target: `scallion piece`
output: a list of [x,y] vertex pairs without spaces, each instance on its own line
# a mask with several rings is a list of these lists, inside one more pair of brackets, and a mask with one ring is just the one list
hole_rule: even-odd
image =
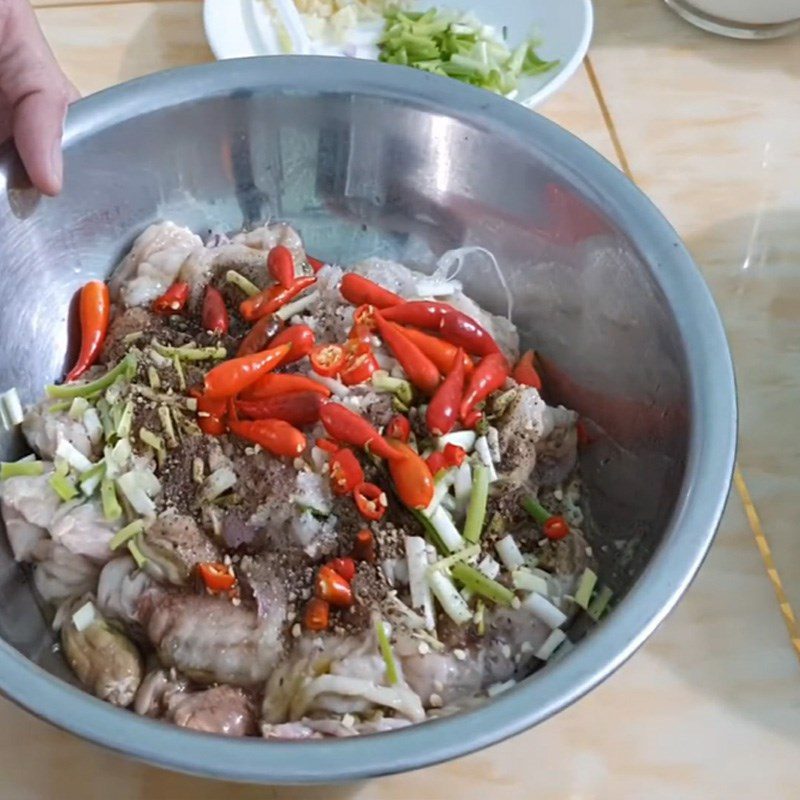
[[135,520],[124,527],[113,536],[109,543],[109,549],[115,550],[144,531],[144,522],[141,520]]
[[118,520],[122,515],[122,509],[117,497],[115,485],[114,481],[108,477],[104,477],[101,481],[101,499],[104,517],[108,521],[112,522]]
[[134,376],[137,365],[137,359],[133,353],[128,353],[116,366],[104,375],[97,379],[88,383],[73,383],[48,386],[46,391],[49,397],[61,399],[70,399],[78,397],[88,398],[100,393],[109,387],[120,377],[129,379]]
[[194,361],[221,360],[227,358],[227,351],[224,347],[218,346],[210,346],[201,348],[188,346],[174,347],[164,345],[154,341],[152,345],[153,349],[161,355],[167,358],[177,358],[186,361]]
[[53,414],[58,414],[69,410],[71,406],[71,402],[67,400],[52,403],[48,408],[48,413]]
[[89,469],[83,472],[79,478],[79,482],[81,490],[87,497],[92,495],[96,489],[100,484],[105,473],[106,467],[104,462],[100,461]]
[[44,473],[44,464],[40,461],[23,460],[15,462],[4,462],[0,463],[0,480],[16,477],[30,477],[39,476]]
[[594,621],[598,621],[606,610],[613,595],[613,591],[607,586],[602,586],[599,590],[594,598],[589,605],[587,612]]
[[170,449],[176,447],[178,443],[169,407],[165,405],[160,405],[158,409],[158,415],[165,437],[167,445]]
[[89,402],[83,397],[76,397],[71,404],[68,412],[70,417],[75,420],[80,420],[85,412],[89,407]]
[[428,568],[432,570],[445,570],[449,569],[455,564],[462,561],[466,561],[476,556],[480,553],[480,549],[479,545],[475,544],[469,546],[458,552],[437,561]]
[[446,614],[457,624],[465,624],[472,619],[472,614],[468,606],[451,580],[442,571],[428,572],[427,579],[430,587]]
[[477,464],[473,471],[473,482],[467,512],[463,535],[465,540],[472,543],[477,543],[480,539],[485,518],[488,498],[489,478],[489,470],[484,464]]
[[375,628],[380,651],[386,666],[385,672],[387,681],[390,685],[395,685],[398,681],[398,670],[389,638],[386,632],[385,623],[378,618],[375,623]]
[[49,480],[49,484],[62,501],[67,502],[73,499],[78,495],[78,491],[73,482],[68,477],[54,473]]
[[576,591],[574,595],[574,602],[583,609],[587,611],[591,596],[597,581],[597,575],[591,569],[586,568],[581,577]]
[[509,606],[513,603],[514,595],[512,591],[498,582],[489,578],[476,569],[463,562],[459,562],[452,567],[451,573],[454,579],[477,594],[496,603]]
[[133,414],[134,410],[132,401],[128,401],[124,406],[118,422],[116,426],[116,435],[121,439],[125,439],[130,435],[133,421]]
[[393,377],[383,370],[376,370],[372,376],[372,385],[375,390],[379,392],[391,392],[404,406],[409,406],[413,400],[413,390],[410,383],[405,379]]
[[142,553],[137,542],[137,537],[129,540],[127,544],[127,548],[132,557],[133,557],[137,567],[141,568],[146,563],[147,559]]
[[176,353],[172,358],[173,365],[178,377],[180,391],[185,391],[187,386],[184,371],[181,362],[181,360]]
[[553,515],[542,506],[535,497],[530,496],[523,499],[522,504],[524,508],[528,513],[538,524],[543,525]]
[[235,286],[245,293],[249,298],[261,292],[258,287],[244,276],[233,270],[227,270],[225,277],[225,281]]

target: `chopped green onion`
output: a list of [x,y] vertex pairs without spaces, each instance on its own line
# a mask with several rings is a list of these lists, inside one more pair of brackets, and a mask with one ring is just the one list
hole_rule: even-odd
[[66,461],[70,467],[81,473],[89,469],[93,466],[92,462],[67,439],[61,439],[56,449],[56,456]]
[[227,358],[227,351],[224,347],[218,346],[210,346],[201,348],[187,345],[179,347],[174,347],[163,345],[158,342],[154,341],[152,347],[161,355],[167,358],[177,358],[181,360],[191,361],[221,360]]
[[140,568],[146,563],[147,559],[142,553],[136,538],[128,540],[127,547],[137,566]]
[[386,678],[389,685],[395,685],[398,681],[398,674],[397,667],[390,641],[386,632],[385,626],[383,620],[377,619],[375,623],[375,628],[380,651],[386,666]]
[[476,594],[480,595],[496,603],[509,606],[513,603],[514,595],[512,591],[498,582],[489,578],[474,568],[463,562],[459,562],[453,566],[451,572],[453,577],[463,585],[471,590]]
[[76,397],[72,402],[69,409],[69,416],[75,420],[80,420],[83,416],[85,412],[89,407],[89,402],[83,397]]
[[562,643],[566,638],[566,633],[559,628],[554,628],[545,641],[535,653],[536,658],[547,661],[553,653]]
[[68,476],[70,472],[70,465],[68,461],[61,457],[57,455],[54,461],[54,473],[58,475],[64,476]]
[[542,506],[535,497],[530,496],[523,499],[522,502],[523,507],[528,513],[538,524],[543,525],[553,515]]
[[477,628],[478,635],[483,636],[485,633],[485,603],[479,598],[476,603],[476,611],[474,618]]
[[457,624],[465,624],[472,619],[471,611],[453,583],[443,572],[437,570],[427,574],[427,580],[430,587],[446,614]]
[[179,385],[180,391],[185,391],[187,387],[184,370],[182,366],[181,361],[177,354],[172,357],[172,359],[174,368],[178,376]]
[[78,495],[78,491],[72,481],[68,477],[54,473],[49,479],[49,483],[51,487],[56,493],[62,501],[67,502],[73,499]]
[[297,314],[299,314],[306,310],[315,302],[319,295],[318,291],[313,291],[282,307],[275,312],[275,316],[282,320],[287,321]]
[[124,527],[113,536],[109,543],[109,549],[115,550],[144,531],[145,528],[143,520],[135,520]]
[[108,521],[112,522],[118,520],[122,515],[122,510],[117,497],[114,481],[108,477],[104,477],[101,481],[101,499],[104,517]]
[[489,478],[489,470],[484,464],[477,464],[473,471],[473,479],[472,490],[469,501],[463,535],[466,541],[474,543],[479,542],[485,518],[488,498]]
[[112,419],[110,406],[105,398],[100,398],[97,402],[96,409],[99,416],[103,431],[103,435],[107,442],[115,433],[115,426]]
[[92,495],[96,489],[100,484],[105,473],[106,465],[101,461],[82,473],[79,478],[79,482],[81,490],[87,497]]
[[68,400],[63,401],[59,401],[51,404],[48,408],[48,413],[55,414],[61,413],[68,410],[71,406],[71,402]]
[[144,444],[152,448],[155,452],[159,466],[161,466],[164,460],[165,454],[165,446],[162,438],[145,427],[139,429],[139,437]]
[[450,551],[445,546],[441,539],[437,530],[430,520],[421,512],[415,509],[409,509],[414,517],[415,517],[424,529],[428,539],[440,553],[446,554]]
[[429,516],[425,515],[438,534],[439,539],[450,553],[458,552],[464,548],[465,542],[447,511],[440,506]]
[[609,587],[604,585],[600,589],[589,605],[587,611],[589,615],[593,620],[598,621],[606,610],[613,595],[613,591]]
[[574,602],[584,610],[588,610],[588,605],[593,591],[597,581],[597,575],[590,569],[586,567],[580,579],[579,584],[574,596]]
[[128,353],[116,366],[104,375],[97,379],[88,383],[73,383],[48,386],[46,391],[49,397],[63,399],[71,399],[77,397],[91,397],[104,391],[120,377],[131,379],[135,373],[137,365],[137,357],[132,353]]
[[141,331],[135,331],[125,335],[123,338],[123,343],[127,345],[132,344],[142,338],[145,332]]
[[168,448],[173,448],[177,447],[178,443],[169,408],[164,405],[160,405],[158,409],[158,414],[161,425],[164,432]]
[[405,536],[404,541],[408,571],[410,597],[413,608],[423,614],[426,629],[431,631],[435,629],[435,622],[430,585],[427,580],[428,562],[428,551],[429,547],[423,538],[418,536]]
[[545,596],[548,592],[548,585],[547,580],[540,575],[534,573],[523,567],[512,571],[512,581],[515,588],[522,591],[536,592]]
[[192,472],[194,483],[202,484],[204,479],[204,473],[205,467],[203,459],[199,457],[194,457],[192,465]]
[[455,564],[461,561],[467,561],[480,553],[480,548],[478,544],[473,544],[456,553],[437,561],[427,568],[431,570],[448,570]]
[[0,463],[0,480],[16,477],[30,477],[39,476],[44,473],[44,464],[40,461],[23,460],[15,462],[4,462]]
[[149,365],[147,371],[149,384],[152,389],[157,390],[161,388],[161,382],[159,374],[155,367],[153,365]]
[[0,423],[5,430],[10,430],[23,421],[24,414],[18,392],[16,388],[12,388],[4,393],[0,394]]
[[121,439],[125,439],[130,435],[133,421],[133,414],[134,410],[132,401],[127,401],[123,408],[122,412],[116,425],[116,435]]
[[514,570],[524,565],[524,559],[515,540],[510,533],[495,543],[495,548],[502,563],[509,570]]
[[233,270],[227,270],[225,278],[226,282],[233,284],[246,294],[249,298],[261,292],[258,287],[244,276]]
[[567,619],[566,615],[555,605],[542,595],[534,592],[529,595],[522,603],[522,607],[530,611],[538,618],[554,629],[560,627]]
[[490,426],[488,421],[485,416],[482,416],[477,422],[475,426],[475,432],[480,436],[487,436]]
[[373,373],[371,381],[373,388],[379,392],[391,392],[403,405],[408,406],[413,402],[413,390],[410,382],[404,379],[393,377],[383,370],[377,370]]

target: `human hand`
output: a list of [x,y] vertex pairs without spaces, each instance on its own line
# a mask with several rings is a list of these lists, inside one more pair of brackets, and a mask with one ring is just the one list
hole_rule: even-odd
[[40,29],[34,14],[27,0],[0,0],[0,143],[12,134],[17,149],[33,184],[45,194],[54,195],[61,191],[63,164],[61,149],[61,137],[67,105],[78,97],[78,93],[60,69]]

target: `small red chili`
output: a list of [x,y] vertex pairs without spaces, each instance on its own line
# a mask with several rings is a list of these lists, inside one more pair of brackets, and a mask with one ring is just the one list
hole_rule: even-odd
[[356,565],[354,559],[346,556],[342,558],[335,558],[329,562],[329,566],[337,573],[350,583],[355,576],[356,572]]
[[66,378],[67,382],[75,380],[79,377],[95,363],[100,356],[107,332],[110,315],[110,298],[108,286],[104,282],[95,280],[87,283],[80,292],[79,305],[79,312],[81,332],[81,344],[80,351],[77,361]]
[[327,452],[332,454],[337,452],[340,448],[336,443],[329,439],[325,438],[317,438],[315,443],[317,447]]
[[205,290],[201,316],[203,328],[217,335],[226,335],[229,329],[229,317],[223,297],[219,290],[214,287],[209,285]]
[[[403,327],[404,335],[418,346],[423,353],[434,363],[441,374],[446,376],[450,372],[459,349],[455,345],[424,332],[410,327]],[[463,359],[465,374],[469,374],[474,366],[471,358],[464,352]]]
[[243,301],[240,305],[240,313],[246,321],[253,322],[264,316],[272,314],[281,308],[316,281],[315,276],[305,276],[296,279],[289,288],[278,285],[273,286]]
[[410,423],[407,417],[401,414],[396,414],[389,422],[386,427],[385,434],[388,438],[396,439],[403,442],[407,442],[411,433],[411,428]]
[[435,477],[439,471],[446,469],[448,465],[447,465],[445,457],[443,453],[438,451],[433,451],[425,460],[431,474]]
[[292,285],[295,278],[295,268],[293,255],[289,249],[282,245],[277,245],[270,250],[267,259],[267,269],[271,277],[284,288],[289,289]]
[[378,486],[374,484],[361,482],[354,490],[353,494],[356,505],[360,513],[367,519],[376,521],[381,519],[386,511],[388,503],[385,492]]
[[236,400],[236,408],[245,418],[254,419],[279,419],[298,426],[310,425],[319,421],[320,410],[324,400],[320,393],[307,391],[290,393],[257,400]]
[[347,607],[353,603],[353,592],[348,581],[330,566],[324,565],[318,571],[315,582],[315,592],[316,596],[334,606]]
[[362,325],[371,331],[376,329],[376,322],[375,315],[377,310],[375,306],[370,304],[362,304],[355,310],[353,318],[356,325]]
[[288,344],[244,356],[234,358],[220,364],[209,371],[204,377],[205,393],[211,399],[235,396],[254,383],[263,375],[269,372],[282,363],[291,348]]
[[166,292],[154,301],[152,308],[153,312],[159,315],[168,316],[177,313],[183,309],[188,301],[190,290],[188,283],[176,281],[168,288]]
[[207,562],[198,564],[198,571],[206,587],[212,592],[222,592],[230,590],[236,584],[236,578],[225,564],[214,562]]
[[453,428],[458,418],[465,377],[464,373],[463,350],[459,349],[455,357],[451,368],[445,379],[437,389],[428,406],[426,414],[426,423],[429,430],[434,436],[439,436],[449,433]]
[[251,421],[242,421],[231,419],[228,424],[232,433],[263,448],[274,455],[288,457],[297,457],[306,449],[306,438],[304,434],[287,422],[277,419],[262,419]]
[[371,351],[372,347],[372,335],[369,329],[365,325],[359,324],[354,324],[348,336],[348,340],[345,346],[347,353],[352,356],[363,354]]
[[320,271],[325,264],[324,262],[307,254],[306,255],[306,260],[308,264],[311,268],[315,274]]
[[327,629],[329,625],[329,618],[330,610],[329,603],[317,597],[310,599],[306,606],[304,614],[304,625],[307,630],[320,631]]
[[315,344],[315,334],[309,326],[304,324],[289,326],[275,336],[270,343],[270,347],[274,347],[283,344],[290,344],[291,348],[283,363],[286,364],[293,363],[310,354]]
[[519,384],[530,386],[538,390],[542,388],[541,378],[535,368],[535,354],[533,350],[527,350],[520,358],[513,370],[512,375],[513,379]]
[[250,386],[243,392],[242,397],[249,400],[260,399],[296,392],[303,392],[308,391],[315,392],[326,398],[331,395],[331,391],[319,382],[302,375],[278,373],[267,373]]
[[310,353],[310,358],[313,370],[318,374],[324,377],[334,377],[340,373],[344,367],[346,362],[346,354],[344,349],[341,345],[335,344],[325,344],[314,347]]
[[350,494],[356,487],[364,481],[364,472],[355,454],[348,448],[340,448],[332,455],[330,463],[330,475],[331,487],[334,493],[340,495]]
[[561,516],[552,516],[544,523],[543,532],[547,538],[553,540],[559,540],[565,538],[570,532],[569,526],[565,519]]
[[466,451],[461,447],[452,443],[447,443],[443,451],[443,454],[445,462],[448,467],[458,467],[463,463],[466,457]]
[[389,469],[397,495],[404,504],[411,508],[420,509],[427,508],[434,496],[434,483],[432,471],[423,459],[408,445],[396,440],[389,440],[390,444],[402,453],[402,457],[389,462]]
[[481,411],[473,410],[468,413],[461,421],[465,429],[474,429],[478,422],[482,419],[483,415]]
[[360,306],[366,304],[372,305],[379,309],[387,308],[401,304],[405,302],[403,298],[368,279],[355,273],[348,273],[343,276],[340,288],[341,293],[349,303]]
[[439,383],[440,375],[434,363],[409,339],[404,334],[402,328],[385,320],[381,313],[376,313],[376,323],[381,337],[397,359],[412,384],[425,394],[432,395]]
[[274,315],[267,315],[258,320],[248,333],[244,337],[240,343],[237,353],[238,356],[248,355],[266,348],[270,342],[281,330],[284,326],[284,322],[278,317]]
[[194,390],[189,393],[197,399],[197,419],[198,425],[204,434],[215,436],[222,435],[227,432],[226,418],[227,414],[227,398],[214,399],[208,398],[199,390]]
[[353,558],[359,561],[373,562],[375,559],[375,544],[374,537],[371,531],[365,528],[358,532],[355,539],[353,549]]
[[492,392],[502,387],[509,373],[508,364],[504,356],[499,353],[494,353],[484,357],[470,376],[466,388],[461,404],[459,413],[462,419],[466,418],[476,405],[483,400]]
[[387,443],[383,436],[364,418],[339,403],[329,401],[321,408],[320,417],[327,433],[336,440],[358,447],[385,459],[393,459],[398,458],[402,455]]
[[377,360],[372,352],[366,352],[346,360],[346,364],[341,374],[341,381],[347,386],[352,386],[364,383],[369,380],[373,374],[379,367]]

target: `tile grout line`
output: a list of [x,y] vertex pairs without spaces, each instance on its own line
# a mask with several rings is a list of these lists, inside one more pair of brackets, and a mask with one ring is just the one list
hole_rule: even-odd
[[[734,472],[734,484],[767,574],[772,586],[793,647],[800,660],[800,629],[795,614],[786,594],[761,522],[743,475],[737,463]],[[632,181],[636,183],[615,124],[589,55],[584,58],[584,64],[590,84],[598,104],[620,166],[625,175]]]

